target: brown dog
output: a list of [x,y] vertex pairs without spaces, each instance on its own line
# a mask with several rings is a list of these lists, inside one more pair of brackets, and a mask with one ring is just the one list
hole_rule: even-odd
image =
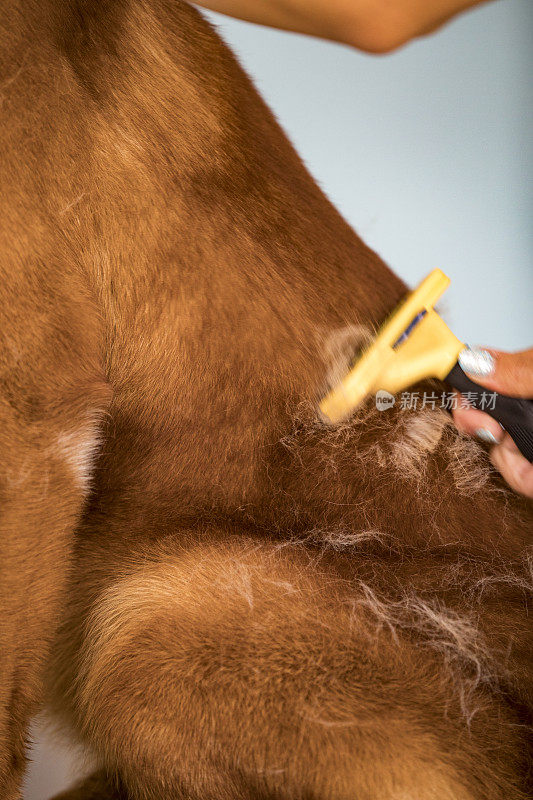
[[27,722],[41,701],[45,659],[56,636],[49,662],[47,700],[94,754],[99,771],[63,797],[159,800],[517,800],[529,797],[527,733],[532,701],[531,629],[526,606],[531,581],[525,556],[532,508],[502,487],[479,446],[458,436],[442,411],[380,413],[367,407],[347,425],[327,430],[316,417],[317,398],[405,291],[403,285],[354,234],[322,195],[234,58],[196,11],[176,0],[5,0],[0,28],[1,149],[0,424],[1,455],[0,792],[6,800],[19,797]]

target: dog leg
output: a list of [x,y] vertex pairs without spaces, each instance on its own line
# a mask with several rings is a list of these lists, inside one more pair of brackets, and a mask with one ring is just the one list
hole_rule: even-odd
[[93,462],[98,448],[101,417],[110,395],[98,364],[99,338],[90,303],[74,277],[65,271],[39,270],[20,265],[20,269],[2,275],[0,318],[0,588],[0,795],[4,800],[19,797],[19,784],[25,761],[25,738],[27,722],[40,703],[42,668],[56,624],[70,556],[73,533],[88,492]]
[[[205,534],[199,543],[184,547],[184,534],[172,545],[138,559],[139,566],[108,586],[93,605],[86,623],[87,635],[77,656],[81,667],[71,690],[77,726],[111,775],[117,774],[135,799],[252,800],[305,797],[339,800],[398,800],[409,797],[419,800],[524,800],[521,731],[512,712],[482,683],[463,683],[449,669],[448,653],[455,640],[454,625],[462,637],[466,628],[441,614],[443,632],[451,626],[449,641],[436,637],[437,648],[424,646],[423,638],[432,622],[422,606],[386,605],[357,579],[349,579],[305,548]],[[478,657],[468,666],[476,676]],[[352,558],[352,575],[358,573]]]

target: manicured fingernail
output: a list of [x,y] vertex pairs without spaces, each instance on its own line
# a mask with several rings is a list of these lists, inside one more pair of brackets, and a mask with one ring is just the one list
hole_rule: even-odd
[[496,437],[492,432],[487,429],[483,428],[478,428],[475,432],[476,437],[481,441],[491,444],[497,444],[499,440]]
[[474,347],[465,347],[460,353],[458,361],[463,371],[472,375],[482,377],[487,377],[493,373],[495,366],[495,360],[491,353],[483,349]]

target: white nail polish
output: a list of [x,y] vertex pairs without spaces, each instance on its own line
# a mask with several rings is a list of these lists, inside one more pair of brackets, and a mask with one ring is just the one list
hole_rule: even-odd
[[475,431],[476,437],[481,441],[491,444],[497,444],[498,440],[494,434],[490,431],[484,428],[480,428]]
[[460,365],[464,372],[468,373],[475,376],[486,377],[493,373],[495,365],[495,359],[489,352],[483,349],[474,347],[471,348],[467,346],[460,352],[458,360]]

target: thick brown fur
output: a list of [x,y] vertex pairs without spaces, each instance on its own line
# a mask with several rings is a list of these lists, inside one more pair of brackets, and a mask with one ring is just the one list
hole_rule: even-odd
[[316,418],[318,396],[404,292],[404,286],[352,231],[322,195],[230,52],[196,11],[178,0],[7,0],[0,25],[1,156],[0,417],[1,464],[0,781],[2,799],[19,798],[27,723],[43,699],[95,756],[100,769],[62,799],[227,800],[524,800],[530,795],[528,735],[532,704],[531,626],[526,613],[532,584],[527,550],[532,508],[504,488],[479,446],[457,435],[444,412],[378,412],[367,405],[349,423],[330,430]]

